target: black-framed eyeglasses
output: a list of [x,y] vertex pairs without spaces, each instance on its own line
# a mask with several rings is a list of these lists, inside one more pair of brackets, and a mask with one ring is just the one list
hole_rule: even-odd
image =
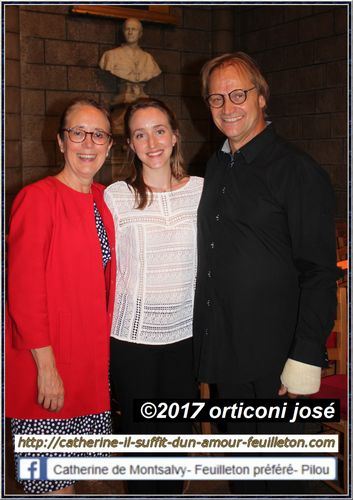
[[248,92],[255,89],[255,86],[249,89],[236,89],[227,94],[211,94],[206,97],[206,101],[209,106],[213,108],[220,108],[224,106],[225,100],[225,96],[227,95],[233,104],[241,104],[246,101]]
[[85,141],[87,135],[91,135],[92,142],[98,145],[103,145],[107,143],[112,137],[112,135],[104,131],[96,130],[92,132],[88,132],[78,127],[72,128],[63,128],[62,130],[67,132],[70,140],[75,143],[81,143]]

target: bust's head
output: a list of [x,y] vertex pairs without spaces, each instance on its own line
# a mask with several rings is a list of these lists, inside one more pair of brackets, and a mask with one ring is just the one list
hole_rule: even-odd
[[124,21],[122,29],[123,31],[126,42],[128,45],[132,45],[137,44],[143,33],[143,28],[141,23],[138,19],[134,18],[129,18]]

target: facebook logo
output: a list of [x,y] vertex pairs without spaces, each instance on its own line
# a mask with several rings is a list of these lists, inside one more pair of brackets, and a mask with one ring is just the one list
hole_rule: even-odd
[[46,479],[46,463],[47,459],[44,457],[27,457],[25,458],[18,458],[18,479],[25,480],[41,480]]

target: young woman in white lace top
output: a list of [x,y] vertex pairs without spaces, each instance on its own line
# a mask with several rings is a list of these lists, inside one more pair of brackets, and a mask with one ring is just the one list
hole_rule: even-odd
[[[196,215],[203,184],[203,178],[188,176],[184,168],[180,146],[180,136],[175,116],[165,103],[156,99],[144,98],[130,105],[125,115],[125,127],[132,173],[126,182],[118,181],[105,190],[105,200],[112,213],[115,222],[117,262],[117,287],[111,335],[111,375],[113,388],[122,410],[122,432],[134,434],[192,433],[191,423],[145,422],[133,422],[132,408],[133,400],[139,398],[146,399],[151,398],[172,399],[197,397],[197,387],[192,368],[192,318],[197,261],[196,244]],[[182,482],[165,481],[129,481],[129,493],[182,493]]]

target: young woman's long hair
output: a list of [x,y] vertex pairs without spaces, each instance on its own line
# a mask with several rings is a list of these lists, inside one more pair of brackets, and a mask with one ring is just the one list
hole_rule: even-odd
[[[155,108],[160,110],[167,116],[169,124],[176,138],[176,142],[173,148],[170,160],[171,168],[171,174],[175,179],[180,180],[187,175],[184,167],[184,163],[181,150],[181,139],[177,120],[173,112],[163,101],[152,98],[140,98],[129,106],[126,111],[124,118],[124,122],[125,138],[128,143],[131,138],[130,122],[135,112],[141,109],[151,108]],[[152,191],[144,182],[142,171],[142,163],[136,154],[128,146],[128,161],[131,174],[126,180],[127,184],[133,188],[135,195],[137,209],[144,209],[148,203],[148,193],[151,193],[150,204],[152,201]]]

